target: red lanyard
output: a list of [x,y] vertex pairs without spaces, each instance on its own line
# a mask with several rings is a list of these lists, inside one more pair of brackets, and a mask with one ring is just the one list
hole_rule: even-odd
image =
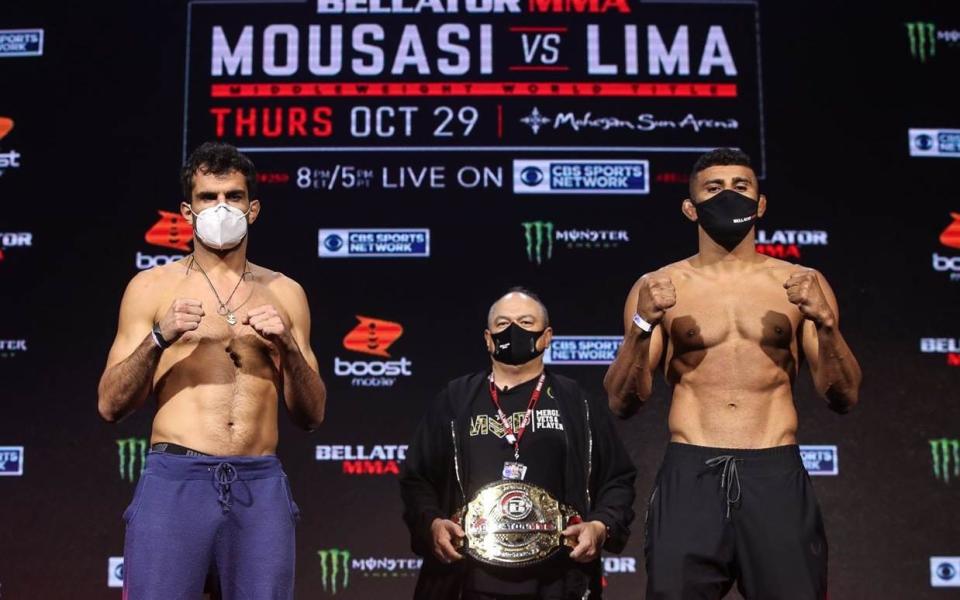
[[534,408],[539,399],[546,374],[542,373],[532,394],[526,412],[519,428],[515,433],[510,420],[508,420],[502,409],[499,399],[498,392],[491,373],[489,377],[489,386],[491,399],[497,410],[499,419],[504,429],[506,436],[508,442],[514,445],[515,451],[515,460],[519,460],[519,444],[525,430],[531,420]]

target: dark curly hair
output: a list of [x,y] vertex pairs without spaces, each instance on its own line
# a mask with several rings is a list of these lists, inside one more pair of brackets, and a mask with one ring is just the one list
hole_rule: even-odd
[[194,150],[188,158],[181,171],[181,182],[184,200],[190,203],[194,182],[194,175],[198,172],[205,174],[224,175],[234,171],[241,173],[245,178],[249,199],[257,199],[257,171],[252,161],[233,146],[229,144],[218,142],[205,142]]
[[694,193],[694,185],[697,174],[706,169],[715,166],[724,166],[733,165],[744,166],[754,170],[750,158],[744,151],[734,148],[716,148],[700,156],[695,163],[690,175],[690,188],[691,198]]

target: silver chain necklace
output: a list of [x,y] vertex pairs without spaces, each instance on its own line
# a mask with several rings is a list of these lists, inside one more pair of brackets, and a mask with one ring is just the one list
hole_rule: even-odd
[[191,253],[191,266],[196,265],[213,292],[219,305],[217,312],[219,315],[223,316],[229,325],[234,326],[237,322],[235,311],[245,304],[246,300],[231,310],[228,305],[237,291],[241,282],[244,280],[245,276],[253,273],[247,270],[247,262],[245,259],[244,269],[238,281],[226,301],[221,300],[217,291],[209,277],[203,268],[196,260],[195,256]]

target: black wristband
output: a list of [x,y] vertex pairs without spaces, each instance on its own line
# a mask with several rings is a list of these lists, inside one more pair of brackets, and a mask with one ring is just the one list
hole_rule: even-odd
[[165,340],[162,335],[160,329],[160,328],[158,323],[153,326],[152,335],[154,340],[157,346],[162,350],[170,347],[172,343]]

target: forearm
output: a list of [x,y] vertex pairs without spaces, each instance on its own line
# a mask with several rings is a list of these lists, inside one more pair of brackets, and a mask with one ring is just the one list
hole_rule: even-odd
[[652,392],[652,373],[649,366],[650,335],[632,328],[626,335],[615,360],[611,365],[604,379],[604,387],[608,395],[609,408],[617,415],[625,416],[630,414],[649,398]]
[[317,428],[324,421],[326,398],[326,388],[319,374],[307,363],[298,347],[294,343],[291,348],[284,351],[281,358],[284,381],[284,399],[287,407],[295,423],[299,426],[309,431]]
[[825,324],[817,327],[818,347],[818,366],[814,382],[819,393],[826,399],[833,410],[840,413],[846,413],[857,403],[862,376],[859,364],[836,326],[832,324]]
[[143,405],[151,389],[153,377],[162,352],[153,339],[152,334],[148,334],[131,355],[121,362],[107,369],[102,376],[98,389],[98,409],[101,416],[108,422],[115,422],[128,415]]

